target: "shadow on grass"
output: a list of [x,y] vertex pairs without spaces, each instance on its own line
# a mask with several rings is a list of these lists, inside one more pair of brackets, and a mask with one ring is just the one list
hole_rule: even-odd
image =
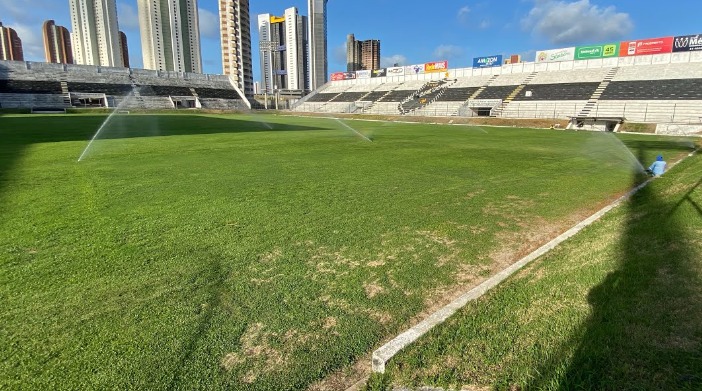
[[[672,202],[661,197],[658,193],[664,188],[663,183],[654,182],[643,188],[626,204],[627,216],[618,251],[619,267],[588,293],[591,313],[580,332],[538,370],[534,372],[534,379],[525,389],[590,390],[702,390],[702,291],[700,277],[699,254],[694,245],[695,241],[686,225],[700,226],[702,215],[699,204],[692,198],[692,193],[702,191],[702,180],[694,184],[694,179],[684,183],[688,176],[682,175],[671,180],[680,180],[674,186],[692,186],[682,198]],[[641,178],[634,174],[633,182],[638,184]],[[568,361],[571,354],[572,358],[564,371],[563,363]],[[643,155],[643,148],[638,149],[639,160]],[[668,181],[665,177],[655,181]],[[683,206],[692,206],[684,210]]]

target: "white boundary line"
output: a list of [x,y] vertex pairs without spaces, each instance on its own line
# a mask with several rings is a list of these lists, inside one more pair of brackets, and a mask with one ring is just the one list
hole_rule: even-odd
[[[478,298],[532,261],[554,248],[589,225],[596,221],[650,183],[655,178],[650,178],[613,202],[523,258],[459,297],[406,331],[402,333],[372,353],[372,371],[378,373],[384,373],[386,363],[401,350],[416,340],[435,326],[443,322],[469,302]],[[697,149],[687,155],[690,157],[696,153]],[[673,167],[685,159],[685,158],[671,165]]]

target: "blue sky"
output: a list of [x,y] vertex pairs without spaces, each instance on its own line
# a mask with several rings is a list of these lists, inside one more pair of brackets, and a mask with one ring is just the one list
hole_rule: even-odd
[[[328,0],[328,18],[329,72],[345,71],[345,43],[347,34],[352,33],[360,40],[381,39],[381,66],[390,66],[394,63],[408,65],[448,59],[450,68],[471,67],[473,57],[497,54],[521,54],[526,61],[533,61],[537,50],[621,40],[702,33],[702,0],[655,1],[651,0],[527,0],[476,1],[450,0],[436,2],[417,0]],[[44,20],[52,19],[71,30],[67,0],[0,0],[0,20],[4,25],[15,28],[23,41],[26,60],[44,61],[41,26]],[[199,0],[203,68],[206,73],[222,73],[216,0]],[[120,29],[127,34],[132,67],[141,67],[142,63],[136,0],[117,0]],[[306,0],[250,0],[253,48],[258,49],[256,15],[263,13],[282,15],[285,9],[295,5],[303,16],[308,13]],[[260,80],[258,56],[254,53],[254,80]]]

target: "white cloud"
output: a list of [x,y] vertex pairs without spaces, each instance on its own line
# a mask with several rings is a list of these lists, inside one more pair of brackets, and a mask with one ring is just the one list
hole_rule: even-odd
[[463,6],[465,7],[460,8],[457,14],[458,21],[465,22],[468,20],[468,16],[471,10],[470,9],[468,6]]
[[522,24],[525,29],[530,30],[533,34],[547,37],[554,44],[575,44],[583,42],[593,42],[625,38],[627,34],[631,32],[634,25],[628,13],[617,12],[614,6],[601,7],[594,4],[590,4],[590,0],[565,1],[561,0],[536,0],[534,6],[526,17],[522,19]]
[[347,56],[346,42],[343,43],[335,47],[333,47],[332,52],[334,62],[342,64],[344,64],[344,70],[346,70]]
[[435,59],[448,60],[457,58],[463,56],[464,50],[460,47],[453,45],[440,45],[434,50],[433,55]]
[[212,12],[205,9],[200,8],[198,9],[199,17],[199,21],[200,33],[203,38],[219,38],[219,16]]
[[407,58],[403,55],[396,54],[388,57],[385,57],[381,56],[380,65],[383,68],[395,66],[395,64],[400,65],[407,65]]
[[[63,1],[49,0],[34,0],[30,1],[6,0],[0,0],[0,21],[9,25],[8,19],[14,22],[22,22],[26,23],[31,21],[35,22],[47,19],[51,19],[51,17],[42,17],[45,15],[52,15],[56,13],[67,14],[69,9],[67,4]],[[41,13],[36,11],[41,9]]]
[[34,26],[27,25],[19,23],[14,23],[11,27],[16,31],[18,36],[22,42],[23,55],[25,61],[46,61],[43,44],[43,38],[39,33],[35,32]]
[[118,23],[121,30],[129,29],[130,30],[139,30],[139,19],[137,10],[131,5],[124,3],[118,3]]

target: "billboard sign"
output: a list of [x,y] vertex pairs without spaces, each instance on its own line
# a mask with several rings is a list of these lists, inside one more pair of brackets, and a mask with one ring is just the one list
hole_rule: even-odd
[[405,67],[388,67],[387,69],[386,67],[387,72],[387,76],[403,76],[405,73]]
[[344,72],[336,72],[331,74],[331,78],[329,78],[333,81],[337,81],[344,80]]
[[448,61],[440,61],[436,62],[432,62],[426,63],[424,65],[424,69],[426,73],[437,72],[444,72],[448,70]]
[[569,47],[560,49],[546,50],[537,52],[536,59],[536,63],[545,62],[552,62],[571,61],[575,59],[575,47]]
[[575,60],[582,60],[603,58],[614,57],[619,56],[619,43],[608,43],[610,44],[596,45],[584,46],[580,46],[576,47],[575,54]]
[[672,51],[675,52],[679,52],[698,51],[702,50],[702,34],[697,34],[697,35],[676,36],[674,39]]
[[372,70],[371,72],[371,76],[372,78],[379,77],[383,77],[387,75],[387,68],[382,68],[380,69]]
[[483,68],[490,67],[501,66],[503,61],[501,60],[503,59],[502,55],[494,55],[492,56],[473,58],[473,68]]
[[624,57],[642,55],[649,55],[671,53],[673,48],[674,38],[672,37],[665,37],[661,38],[647,39],[635,41],[621,41],[619,53],[620,57]]
[[360,71],[356,71],[356,78],[359,79],[363,79],[370,78],[371,76],[371,71],[369,70],[358,70]]
[[352,79],[356,79],[356,73],[354,72],[345,72],[344,74],[344,78],[345,80]]
[[405,67],[405,74],[408,75],[423,74],[425,73],[424,64],[414,64],[416,65],[412,65]]

